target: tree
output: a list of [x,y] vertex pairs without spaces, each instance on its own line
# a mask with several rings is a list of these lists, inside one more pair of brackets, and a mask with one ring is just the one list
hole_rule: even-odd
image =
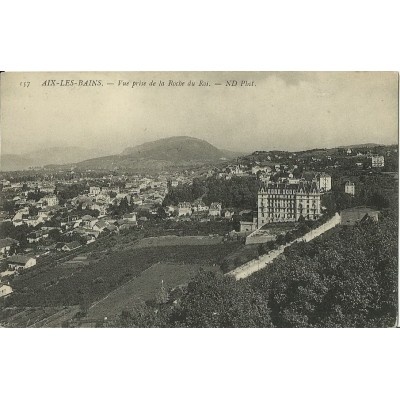
[[157,209],[157,217],[160,219],[165,219],[167,216],[167,214],[165,210],[162,206],[159,206]]
[[119,318],[116,322],[116,326],[127,327],[139,327],[144,328],[148,327],[152,328],[157,327],[168,327],[169,309],[170,308],[161,306],[156,307],[149,305],[145,303],[141,303],[134,306],[134,307],[128,310],[123,310]]
[[233,278],[220,275],[210,272],[200,272],[192,282],[190,282],[186,293],[183,295],[177,307],[172,310],[170,320],[175,326],[196,327],[271,327],[270,312],[266,302],[259,294],[251,290],[251,287],[245,282],[238,282]]
[[8,255],[12,255],[16,254],[18,248],[18,244],[16,243],[11,243],[10,248],[8,252]]
[[282,245],[286,244],[286,240],[284,235],[282,234],[278,234],[276,238],[276,242],[279,246]]
[[326,237],[322,236],[311,243],[297,243],[288,248],[284,256],[276,259],[268,269],[257,272],[249,279],[254,291],[264,293],[267,297],[273,324],[280,327],[361,327],[394,326],[397,309],[397,264],[398,260],[397,249],[397,216],[393,213],[384,216],[382,222],[367,221],[362,224],[337,231]]
[[2,207],[3,211],[11,213],[14,213],[15,209],[15,207],[14,202],[10,201],[5,201],[2,205]]
[[165,287],[163,281],[161,282],[161,286],[156,299],[158,304],[164,304],[168,302],[169,297],[167,288]]
[[40,190],[36,190],[33,192],[29,192],[27,196],[27,200],[32,200],[37,201],[41,199],[44,195],[44,193],[41,193]]
[[38,215],[38,208],[34,206],[31,206],[29,209],[29,215],[32,216]]
[[381,210],[381,209],[388,208],[389,206],[389,200],[383,195],[377,192],[375,192],[368,198],[367,203],[367,205],[374,207],[375,207]]
[[1,238],[13,237],[16,231],[14,226],[12,222],[8,221],[1,223],[0,235],[0,239]]
[[50,239],[56,242],[60,242],[62,240],[62,236],[59,230],[57,229],[53,229],[49,231],[49,239]]

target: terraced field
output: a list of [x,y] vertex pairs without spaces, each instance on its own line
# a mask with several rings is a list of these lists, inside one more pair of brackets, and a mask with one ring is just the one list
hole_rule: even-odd
[[6,327],[60,327],[64,321],[71,319],[79,310],[79,306],[75,306],[71,307],[46,307],[24,308],[7,308],[2,310],[0,314],[2,321],[2,325]]
[[121,313],[122,310],[128,310],[137,304],[145,301],[155,299],[159,293],[162,285],[166,288],[172,288],[186,284],[191,280],[200,269],[209,270],[219,272],[219,266],[210,264],[194,264],[167,262],[157,262],[143,272],[138,276],[115,290],[109,294],[103,299],[93,304],[90,308],[88,314],[88,318],[100,319],[113,317]]
[[[42,310],[42,321],[60,311],[60,318],[54,315],[54,322],[50,319],[43,322],[34,318],[30,320],[22,314],[13,321],[14,326],[40,326],[53,326],[64,320],[61,311],[65,306],[76,311],[90,307],[88,317],[95,318],[116,314],[139,301],[154,299],[160,288],[162,279],[165,286],[170,288],[187,283],[200,268],[218,271],[223,259],[240,245],[235,242],[222,242],[222,237],[184,237],[173,237],[147,238],[133,244],[125,246],[123,250],[110,248],[97,253],[96,257],[90,258],[84,263],[66,263],[43,267],[34,267],[13,280],[14,293],[5,300],[4,308],[28,312]],[[10,317],[0,315],[0,324],[11,321]]]

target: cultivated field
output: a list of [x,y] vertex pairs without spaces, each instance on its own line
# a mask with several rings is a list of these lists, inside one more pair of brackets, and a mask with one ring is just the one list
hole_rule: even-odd
[[1,320],[3,321],[1,324],[6,327],[60,327],[64,321],[71,319],[79,310],[79,306],[74,306],[72,307],[39,307],[17,308],[9,308],[3,309],[0,313]]
[[170,236],[150,237],[139,240],[134,246],[136,248],[154,247],[165,246],[191,246],[214,245],[222,243],[223,238],[220,236],[174,236],[172,235]]
[[201,268],[205,270],[219,271],[219,266],[207,264],[193,264],[169,262],[157,262],[143,272],[137,277],[128,282],[109,294],[103,299],[91,306],[88,312],[88,318],[98,319],[109,318],[120,314],[122,310],[129,310],[136,304],[149,300],[155,299],[160,292],[162,281],[165,288],[170,289],[189,282]]
[[[123,249],[107,248],[90,256],[85,262],[57,264],[43,267],[39,266],[31,268],[13,280],[14,293],[6,299],[4,306],[17,312],[29,309],[43,309],[50,310],[65,307],[77,307],[78,311],[87,309],[94,304],[98,304],[90,309],[89,316],[117,313],[133,303],[144,300],[154,299],[161,286],[161,279],[168,288],[187,283],[200,268],[207,270],[218,270],[224,258],[238,247],[239,243],[225,242],[219,237],[163,237],[161,238],[148,238],[127,246]],[[9,320],[0,316],[0,322]]]

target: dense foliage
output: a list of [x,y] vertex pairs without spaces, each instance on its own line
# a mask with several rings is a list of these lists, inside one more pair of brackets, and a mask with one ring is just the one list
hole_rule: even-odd
[[27,236],[36,229],[31,226],[24,225],[14,226],[10,220],[5,222],[1,223],[0,230],[0,237],[1,239],[9,237],[18,241],[20,245],[20,249],[26,247],[28,244]]
[[201,197],[205,204],[209,205],[213,202],[221,202],[224,208],[253,209],[257,202],[257,196],[259,184],[255,177],[233,177],[227,180],[213,177],[203,181],[198,179],[194,179],[192,184],[181,185],[174,188],[170,188],[169,192],[165,198],[163,204],[166,205],[176,205],[180,202],[186,201],[191,202]]
[[63,205],[69,200],[76,197],[81,194],[87,189],[88,189],[87,185],[84,183],[78,183],[80,184],[64,185],[57,185],[55,192],[56,193],[59,200],[59,205]]
[[302,243],[290,247],[283,258],[277,259],[268,270],[254,274],[251,278],[252,287],[256,290],[267,294],[267,298],[271,311],[272,320],[275,326],[290,327],[294,326],[321,327],[337,327],[344,326],[353,327],[386,326],[394,325],[397,305],[397,223],[387,217],[382,223],[377,224],[369,222],[350,228],[344,228],[326,238],[319,238],[310,243]]
[[139,314],[134,310],[129,313],[125,312],[117,322],[117,326],[138,326],[233,327],[239,326],[280,327],[386,327],[395,325],[397,305],[397,267],[398,263],[397,244],[397,215],[391,212],[385,212],[379,224],[368,220],[356,226],[340,228],[309,243],[298,243],[289,248],[267,268],[256,273],[247,279],[236,282],[230,278],[216,275],[212,273],[200,274],[177,299],[168,301],[163,304],[142,306]]
[[181,184],[175,187],[169,186],[168,193],[164,199],[163,204],[164,206],[173,205],[177,206],[179,202],[192,202],[197,199],[201,197],[205,194],[206,190],[206,182],[198,178],[194,178],[192,184]]
[[181,295],[172,308],[169,304],[159,304],[159,308],[155,310],[151,307],[143,306],[131,313],[127,312],[122,313],[119,323],[123,326],[133,326],[137,327],[146,326],[202,327],[206,328],[215,327],[245,327],[272,326],[267,304],[261,295],[257,293],[245,282],[238,282],[231,278],[227,278],[211,272],[200,272],[196,279],[191,282]]
[[210,178],[207,182],[207,193],[204,197],[205,204],[210,204],[213,202],[221,202],[224,207],[231,207],[243,209],[253,209],[257,203],[257,195],[259,187],[259,183],[254,177],[232,177],[231,179],[225,180]]

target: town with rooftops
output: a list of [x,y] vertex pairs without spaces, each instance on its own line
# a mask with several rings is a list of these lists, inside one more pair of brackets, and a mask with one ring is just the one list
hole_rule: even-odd
[[[125,159],[114,159],[112,169],[101,158],[71,165],[40,166],[0,172],[1,227],[0,250],[1,264],[0,271],[1,323],[6,326],[103,326],[112,322],[125,309],[154,301],[164,294],[164,303],[189,282],[200,268],[242,279],[266,267],[289,246],[300,241],[306,242],[326,233],[367,223],[377,224],[397,200],[398,170],[398,146],[358,145],[345,148],[315,149],[298,152],[260,150],[248,155],[209,157],[179,165],[157,165],[147,173],[130,168]],[[172,263],[184,270],[172,277],[166,269]],[[123,297],[122,293],[131,284],[131,295]],[[186,146],[191,147],[191,138],[186,138]]]

